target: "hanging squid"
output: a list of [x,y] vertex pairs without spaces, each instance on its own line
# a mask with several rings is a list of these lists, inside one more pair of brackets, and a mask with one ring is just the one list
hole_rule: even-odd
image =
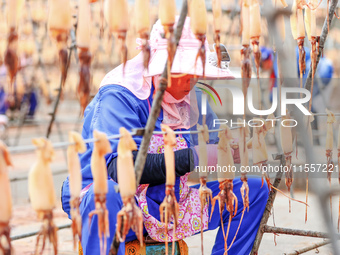
[[265,137],[265,130],[264,125],[259,124],[259,122],[264,123],[264,120],[259,118],[254,118],[252,122],[257,123],[255,127],[254,125],[253,132],[252,148],[253,152],[253,163],[254,165],[258,165],[262,173],[262,187],[265,179],[267,183],[269,189],[271,189],[271,185],[269,177],[266,171],[265,170],[267,166],[268,157],[267,146],[266,148]]
[[217,57],[217,65],[220,69],[221,68],[221,64],[222,56],[220,42],[220,36],[222,20],[222,13],[221,0],[212,0],[212,7],[213,15],[214,21],[213,19],[214,27],[214,33],[215,49]]
[[261,53],[259,45],[259,41],[261,34],[261,21],[260,6],[258,2],[258,0],[250,0],[249,13],[249,27],[250,25],[249,31],[252,47],[253,45],[253,51],[257,72],[257,76],[259,79],[259,73],[261,57]]
[[291,28],[292,33],[294,40],[297,40],[299,51],[299,61],[300,83],[300,87],[302,87],[302,82],[303,74],[305,73],[306,65],[306,55],[304,47],[305,29],[304,24],[303,11],[303,7],[299,4],[296,2],[300,0],[294,0],[292,8],[292,13],[290,18]]
[[[333,149],[333,124],[336,120],[333,112],[332,112],[327,109],[326,108],[327,118],[327,126],[326,143],[325,148],[326,152],[327,164],[327,178],[329,182],[330,186],[331,184],[331,176],[334,168],[334,164],[332,159]],[[331,216],[332,214],[332,196],[330,196],[330,200]]]
[[[51,142],[45,138],[37,138],[32,140],[33,144],[37,147],[37,151],[38,161],[31,167],[28,178],[29,195],[32,207],[37,213],[38,217],[42,222],[42,226],[37,238],[34,254],[42,254],[45,248],[46,238],[48,238],[53,247],[55,255],[58,253],[57,227],[55,225],[53,221],[53,210],[56,204],[56,197],[52,172],[50,166],[50,164],[53,159],[55,154]],[[42,238],[42,247],[38,252],[41,238]]]
[[[318,37],[316,33],[316,9],[305,8],[305,22],[306,32],[309,40],[311,44],[311,62],[312,74],[311,91],[310,89],[311,94],[311,98],[309,102],[309,111],[311,111],[313,95],[314,79],[316,69],[316,65],[318,50],[317,52],[318,45],[317,47],[318,41]],[[310,2],[314,5],[318,4],[317,3],[317,0],[311,0]]]
[[[249,87],[252,73],[251,60],[250,61],[251,50],[249,44],[250,46],[250,38],[249,23],[250,25],[249,16],[249,5],[247,0],[244,0],[242,4],[242,13],[241,17],[242,25],[242,44],[243,48],[241,50],[241,69],[242,85],[242,89],[244,97],[244,109],[246,109],[246,99],[248,88]],[[244,113],[244,117],[245,119],[245,115]]]
[[5,144],[0,140],[0,199],[1,203],[0,218],[0,254],[12,254],[12,250],[10,234],[10,226],[9,224],[12,213],[12,202],[10,182],[8,174],[8,166],[11,166],[12,164],[9,152]]
[[[314,116],[312,115],[308,115],[310,116],[305,116],[306,118],[306,122],[308,138],[309,138],[311,145],[313,145],[313,137],[311,124],[314,120]],[[307,222],[307,217],[308,205],[308,194],[309,186],[308,175],[308,171],[306,171],[306,199],[305,216],[305,222]]]
[[104,8],[105,12],[105,17],[107,21],[111,33],[116,33],[119,40],[121,44],[120,53],[121,51],[121,61],[123,64],[123,73],[127,60],[127,56],[128,52],[126,44],[126,39],[127,31],[129,27],[129,23],[128,4],[126,0],[105,0],[105,4]]
[[[245,170],[248,165],[249,167],[249,160],[248,151],[246,146],[246,139],[249,135],[250,131],[248,126],[244,127],[244,126],[239,128],[239,148],[241,165]],[[241,173],[241,180],[243,183],[241,189],[240,189],[244,207],[244,211],[247,208],[249,212],[249,188],[248,184],[247,173],[243,171]],[[237,119],[239,120],[237,121],[242,123],[242,119]]]
[[198,58],[200,58],[202,63],[203,73],[203,78],[205,78],[205,68],[206,52],[205,43],[206,39],[207,23],[207,13],[205,4],[205,0],[191,0],[189,9],[190,13],[190,17],[191,29],[194,34],[195,34],[196,38],[200,41],[201,45],[198,51],[195,62],[195,66],[196,68]]
[[143,246],[143,218],[142,213],[140,209],[136,204],[134,197],[136,192],[136,179],[134,169],[133,156],[132,151],[137,150],[137,146],[130,133],[126,129],[122,127],[120,130],[121,138],[120,138],[117,150],[118,154],[117,163],[117,175],[119,186],[120,194],[122,198],[123,204],[123,208],[118,212],[117,217],[117,222],[116,233],[120,242],[124,242],[127,234],[131,228],[134,231],[137,237],[140,242],[140,246]]
[[165,224],[165,230],[166,236],[165,240],[166,250],[166,254],[168,254],[168,225],[172,220],[173,224],[173,235],[172,254],[174,255],[175,249],[175,231],[177,227],[179,211],[179,206],[176,199],[174,186],[175,184],[175,169],[174,150],[173,150],[176,145],[176,137],[174,132],[171,128],[167,126],[162,124],[161,127],[163,132],[167,133],[163,135],[164,141],[164,153],[166,168],[166,186],[165,197],[163,201],[160,206],[160,214],[161,222]]
[[203,231],[204,227],[203,220],[203,214],[204,206],[209,203],[212,199],[212,193],[211,189],[208,188],[206,184],[207,182],[207,174],[208,176],[207,169],[208,162],[207,155],[207,143],[209,139],[209,136],[208,129],[207,125],[202,126],[198,124],[197,125],[197,130],[199,131],[198,135],[199,157],[199,166],[200,172],[199,170],[200,184],[199,193],[201,205],[201,245],[202,255],[203,255],[204,251],[203,242]]
[[90,96],[90,82],[91,78],[90,71],[91,62],[90,43],[90,23],[89,19],[90,15],[90,6],[88,0],[80,0],[79,6],[79,10],[77,30],[77,44],[79,51],[79,60],[80,64],[79,73],[79,82],[77,90],[78,95],[81,107],[81,114],[84,114],[85,109],[89,102]]
[[[268,132],[272,130],[273,127],[274,129],[276,118],[275,120],[275,116],[273,114],[269,114],[263,126],[263,130],[264,138]],[[252,146],[253,138],[250,138],[247,143],[247,147],[248,149],[252,149]]]
[[97,215],[98,221],[98,232],[100,243],[100,255],[106,254],[107,240],[110,234],[109,227],[108,211],[106,205],[106,196],[108,192],[108,187],[107,180],[108,176],[107,172],[106,163],[104,156],[112,151],[110,143],[107,138],[106,134],[98,131],[94,129],[93,136],[96,140],[93,150],[91,160],[91,169],[93,177],[95,208],[96,209],[89,213],[89,223],[94,215]]
[[[148,67],[150,59],[150,47],[148,41],[149,37],[150,17],[150,3],[149,5],[150,0],[136,0],[135,5],[135,14],[136,26],[136,30],[140,37],[142,41],[143,63],[144,69],[148,69]],[[170,2],[172,1],[167,1]]]
[[82,181],[81,168],[78,153],[84,153],[86,150],[86,146],[80,134],[76,132],[69,132],[69,142],[72,144],[68,147],[67,151],[68,169],[69,173],[70,191],[71,197],[70,201],[71,213],[70,211],[72,222],[71,226],[72,230],[74,245],[74,251],[76,248],[76,236],[78,236],[81,241],[82,220],[79,209],[80,203],[80,195],[82,187]]
[[[288,188],[289,193],[293,180],[293,173],[291,164],[291,160],[293,149],[293,142],[292,131],[290,125],[286,124],[286,126],[280,125],[280,134],[281,144],[285,159],[286,165],[285,165],[288,169],[289,170],[285,172],[285,183]],[[284,119],[287,123],[290,117],[288,114],[283,116],[282,117],[282,122]],[[289,200],[289,212],[291,212],[291,200]]]
[[67,42],[72,24],[71,23],[72,16],[70,2],[69,0],[52,0],[49,2],[50,10],[49,8],[48,27],[49,31],[52,38],[56,43],[59,54],[59,62],[60,62],[62,85],[64,85],[67,77],[67,72],[68,68],[67,63],[68,61]]
[[[236,196],[233,191],[233,180],[235,176],[234,172],[230,171],[224,172],[220,171],[217,173],[218,177],[220,191],[218,195],[214,197],[212,201],[211,218],[213,213],[216,201],[220,202],[219,203],[219,210],[221,221],[222,231],[224,236],[225,252],[226,255],[228,249],[227,245],[227,241],[229,232],[229,227],[225,234],[222,214],[225,207],[229,213],[229,225],[232,218],[236,215],[238,206],[238,200]],[[229,169],[234,166],[234,162],[230,144],[232,137],[231,130],[225,125],[221,125],[219,129],[224,129],[218,133],[219,140],[218,147],[218,160],[217,164],[222,167],[226,167]]]
[[174,0],[160,0],[159,3],[159,17],[162,25],[164,29],[164,35],[167,40],[167,46],[168,58],[167,63],[168,83],[168,87],[171,87],[171,67],[174,59],[176,46],[175,44],[174,31],[174,27],[176,12],[176,4]]
[[13,103],[14,95],[14,81],[20,64],[18,56],[18,24],[20,19],[24,4],[24,0],[7,0],[8,12],[7,14],[8,16],[9,33],[7,39],[7,47],[4,58],[4,62],[7,68],[10,80],[9,93],[9,98],[10,103]]
[[[285,22],[284,17],[285,16],[281,15],[280,16],[276,18],[276,22],[277,30],[279,31],[281,38],[282,42],[286,41],[285,40]],[[278,0],[273,0],[274,7],[277,8],[284,8],[288,7],[288,5],[285,0],[277,1]]]

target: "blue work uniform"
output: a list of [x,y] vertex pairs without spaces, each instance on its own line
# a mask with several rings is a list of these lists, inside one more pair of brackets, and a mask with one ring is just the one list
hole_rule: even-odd
[[[125,87],[118,85],[107,85],[100,88],[97,94],[85,110],[82,135],[84,139],[93,138],[93,131],[97,130],[110,135],[119,134],[119,128],[124,127],[128,130],[145,127],[152,103],[153,87],[148,99],[144,100],[139,99]],[[228,254],[249,254],[253,244],[265,207],[268,195],[268,189],[265,184],[261,189],[261,178],[249,178],[250,200],[250,211],[246,212],[237,237]],[[83,198],[80,207],[83,223],[81,244],[85,255],[99,253],[98,221],[95,215],[89,226],[88,214],[95,209],[93,184]],[[109,213],[110,236],[108,240],[107,255],[114,236],[117,221],[116,216],[121,209],[123,205],[120,195],[115,188],[116,184],[108,175],[108,183],[107,206]],[[159,220],[159,207],[165,196],[165,183],[157,185],[149,186],[146,194],[149,213]],[[83,180],[82,187],[85,187],[93,182],[90,163],[94,144],[90,143],[87,147],[87,151],[80,156]],[[242,183],[238,177],[234,179],[234,190],[239,202],[237,214],[232,220],[227,244],[230,244],[237,229],[243,208],[240,190]],[[70,216],[70,200],[69,179],[67,178],[62,187],[62,203],[64,211]],[[218,232],[212,254],[223,254],[225,249],[221,227]],[[213,217],[209,224],[209,230],[215,229],[221,226],[218,203],[216,203]],[[110,140],[113,152],[105,156],[107,165],[117,156],[118,140]],[[210,130],[217,127],[212,127],[213,119],[217,117],[208,105],[206,122]],[[197,137],[184,134],[183,137],[189,147],[197,144]],[[219,184],[217,180],[206,184],[212,191],[214,196],[219,193]],[[155,130],[159,132],[163,117],[162,110],[156,122]],[[225,210],[223,214],[223,223],[226,230],[228,225],[229,213]],[[127,242],[137,239],[135,234],[131,229],[126,238]],[[176,177],[175,194],[179,200],[179,188],[180,178]],[[210,143],[218,142],[217,133],[210,133]],[[142,138],[135,135],[134,139],[139,150]],[[119,250],[120,255],[125,254],[125,244],[121,243]],[[196,90],[199,110],[201,99],[200,91]],[[197,122],[202,124],[202,116]],[[144,235],[148,234],[144,227]],[[210,216],[211,204],[208,211]]]

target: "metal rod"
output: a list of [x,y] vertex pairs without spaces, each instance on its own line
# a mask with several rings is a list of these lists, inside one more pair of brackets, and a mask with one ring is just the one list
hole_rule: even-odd
[[[38,231],[34,231],[30,232],[17,235],[13,236],[11,236],[11,241],[13,241],[25,238],[30,237],[37,235],[40,231],[39,229]],[[69,228],[71,227],[71,223],[67,223],[69,224],[65,224],[63,225],[57,226],[58,230]]]
[[278,227],[271,226],[265,225],[263,228],[263,232],[266,233],[282,234],[289,235],[303,236],[307,237],[324,238],[329,238],[329,234],[324,232],[315,231],[303,230],[297,229],[293,229]]
[[[135,163],[136,181],[137,186],[138,186],[141,178],[145,163],[148,149],[152,134],[154,130],[156,121],[160,113],[162,100],[163,100],[164,93],[167,87],[168,72],[167,69],[168,62],[167,60],[165,65],[164,70],[161,77],[161,81],[153,102],[151,110],[145,129],[145,131]],[[175,53],[176,55],[176,50],[181,36],[184,24],[187,14],[188,10],[187,1],[183,1],[182,7],[180,15],[175,32],[175,37],[176,45]]]
[[297,255],[302,254],[304,253],[320,247],[328,244],[332,242],[329,240],[324,240],[324,241],[317,243],[311,245],[301,249],[297,250],[294,251],[294,252],[286,254],[284,255]]
[[[25,146],[9,147],[8,149],[11,154],[21,153],[33,151],[37,149],[37,147],[32,145],[27,145],[29,146]],[[52,145],[54,149],[61,149],[66,148],[71,145],[75,145],[75,143],[69,142],[60,142],[56,143],[53,143]],[[144,132],[144,129],[136,129],[129,133],[133,136],[142,136]],[[177,135],[180,134],[197,134],[201,131],[193,131],[187,130],[189,131],[177,131],[173,132]],[[112,140],[121,138],[121,134],[115,134],[117,135],[112,135],[107,137],[108,140]],[[84,142],[85,144],[97,142],[99,140],[94,138],[89,138],[91,139],[85,139]],[[212,133],[221,131],[224,129],[211,129],[207,132]],[[153,134],[162,135],[162,134],[166,134],[166,132],[160,131],[155,131],[151,133]],[[230,130],[235,130],[241,128],[238,126],[236,127],[231,127]]]
[[[277,193],[277,189],[271,189],[263,215],[260,224],[250,255],[258,255],[258,251],[263,237],[264,232],[264,228],[266,225],[270,216],[274,201]],[[274,183],[273,182],[273,187],[277,188],[280,184],[283,173],[283,171],[282,170],[277,172]],[[276,154],[274,155],[273,156],[274,160],[280,160],[280,165],[284,166],[286,164],[284,155],[282,154]]]

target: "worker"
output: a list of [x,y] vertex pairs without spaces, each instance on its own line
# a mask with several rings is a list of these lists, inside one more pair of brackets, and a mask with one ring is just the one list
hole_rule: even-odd
[[[82,135],[85,140],[93,137],[93,131],[98,130],[109,135],[118,134],[120,126],[129,129],[145,127],[149,116],[154,94],[157,89],[167,58],[167,40],[162,37],[164,31],[159,19],[154,25],[150,34],[151,59],[147,71],[143,68],[143,52],[127,62],[123,73],[122,64],[106,75],[102,81],[98,92],[85,111]],[[202,118],[199,113],[201,99],[200,92],[194,88],[197,78],[202,75],[202,65],[199,59],[195,68],[196,55],[200,44],[190,29],[190,18],[186,18],[182,34],[172,68],[171,86],[166,89],[163,100],[161,112],[156,122],[155,131],[161,131],[160,124],[165,124],[176,130],[189,130],[198,123],[202,125]],[[198,186],[188,187],[188,177],[198,163],[197,137],[187,134],[177,135],[177,145],[175,149],[175,166],[176,176],[175,193],[179,206],[179,221],[176,233],[175,240],[181,240],[201,232],[200,205]],[[162,136],[152,135],[143,174],[141,178],[140,185],[135,196],[137,204],[142,208],[144,228],[144,235],[163,243],[165,239],[164,231],[159,231],[160,216],[159,207],[165,196],[165,190],[166,172],[163,151],[164,146]],[[268,197],[268,188],[266,184],[261,187],[261,178],[248,178],[250,207],[245,214],[236,239],[227,254],[239,255],[250,254]],[[90,162],[94,144],[88,144],[86,152],[80,156],[83,181],[82,185],[83,189],[80,207],[83,227],[81,244],[85,255],[99,254],[99,241],[96,215],[89,225],[88,214],[95,209],[93,185]],[[117,152],[118,140],[111,140],[112,152],[106,156],[108,175],[108,183],[107,206],[109,213],[109,220],[110,236],[107,243],[112,242],[116,230],[117,216],[123,205],[120,195],[117,191]],[[212,210],[211,205],[205,205],[203,221],[205,231],[219,228],[213,249],[212,254],[224,254],[224,240],[218,206],[217,202],[209,224],[208,219]],[[236,216],[231,220],[227,244],[230,245],[238,227],[243,207],[240,191],[242,183],[238,177],[233,180],[234,187],[233,191],[238,198],[239,204]],[[225,64],[224,69],[220,69],[209,63],[208,52],[205,70],[206,79],[229,79],[234,77]],[[217,133],[210,133],[208,148],[209,155],[208,165],[217,165],[217,146],[218,138]],[[62,203],[64,211],[70,216],[70,193],[68,177],[62,186]],[[213,129],[213,119],[217,117],[208,105],[206,120],[209,129]],[[219,181],[211,181],[206,184],[212,191],[215,197],[219,192]],[[225,231],[228,229],[229,213],[225,209],[222,216]],[[128,242],[137,239],[135,234],[131,229],[124,241]],[[121,243],[119,250],[120,255],[125,254],[125,244]],[[143,137],[134,136],[138,149]],[[168,235],[169,241],[173,240],[172,235]],[[134,151],[134,161],[138,151]],[[110,245],[106,248],[108,255]]]

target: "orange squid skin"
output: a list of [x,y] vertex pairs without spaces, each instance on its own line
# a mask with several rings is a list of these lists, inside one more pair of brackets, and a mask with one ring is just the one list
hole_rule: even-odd
[[128,51],[126,44],[126,33],[128,32],[124,31],[119,31],[118,35],[118,39],[121,40],[121,61],[123,64],[123,72],[124,74],[125,66],[127,61]]
[[244,173],[242,173],[240,178],[243,183],[243,184],[240,190],[241,191],[241,195],[243,200],[244,209],[248,209],[249,212],[249,192],[248,179],[246,174]]
[[[166,242],[165,240],[166,246],[166,255],[168,255],[168,225],[171,221],[172,218],[173,220],[173,235],[175,238],[175,231],[177,227],[178,222],[179,208],[175,194],[174,187],[173,185],[166,185],[165,197],[159,208],[160,212],[160,216],[161,222],[165,224]],[[173,238],[173,246],[171,247],[174,247],[175,240]],[[174,254],[175,249],[172,249],[172,254]]]
[[[45,248],[46,242],[47,237],[53,246],[54,255],[58,255],[58,238],[57,231],[58,229],[56,225],[54,224],[53,219],[53,211],[49,210],[44,211],[42,210],[37,213],[39,213],[39,217],[42,218],[43,224],[41,229],[39,233],[38,232],[37,240],[35,248],[35,253],[33,254],[43,254],[43,252]],[[40,240],[42,237],[42,246],[39,253],[38,252]]]
[[123,207],[118,213],[117,216],[117,228],[116,226],[117,231],[116,233],[120,242],[124,242],[127,235],[130,229],[132,229],[135,233],[137,237],[137,238],[140,242],[140,246],[143,246],[143,217],[142,213],[140,209],[136,204],[134,197],[135,196],[131,196],[127,197],[122,198],[124,206]]
[[259,37],[254,37],[256,38],[252,38],[251,42],[253,46],[253,51],[255,63],[257,71],[257,77],[259,77],[259,71],[261,59],[261,53],[259,45]]
[[148,70],[149,63],[150,61],[151,51],[150,46],[148,42],[148,40],[149,36],[147,32],[145,32],[140,35],[142,40],[143,40],[142,48],[143,56],[143,63],[144,69]]
[[299,64],[300,76],[301,78],[303,73],[304,75],[306,68],[306,55],[305,50],[303,44],[304,46],[304,37],[301,37],[297,39],[298,46],[299,50]]
[[221,63],[222,57],[221,53],[220,40],[220,31],[218,30],[219,31],[215,31],[214,36],[214,40],[216,44],[216,49],[215,47],[217,58],[217,64],[218,68],[221,68]]
[[[230,215],[230,219],[232,219],[236,215],[238,207],[238,201],[236,196],[233,191],[233,180],[231,179],[227,179],[219,184],[220,191],[217,196],[214,197],[212,201],[212,208],[210,218],[211,220],[212,214],[213,214],[216,201],[220,202],[219,203],[219,211],[221,218],[221,224],[223,220],[222,215],[222,213],[223,213],[225,206]],[[223,254],[227,254],[228,249],[227,244],[228,230],[226,235],[224,235],[225,253]],[[223,224],[222,225],[222,230],[224,234],[225,232]],[[235,210],[234,208],[235,205]]]
[[13,89],[14,89],[13,85],[15,77],[18,71],[19,64],[19,60],[16,52],[18,41],[18,35],[15,29],[11,27],[8,37],[8,44],[7,49],[5,53],[4,61],[8,71],[10,79],[10,94],[13,94]]
[[206,35],[204,34],[197,34],[196,37],[201,43],[201,45],[196,56],[195,65],[195,67],[198,59],[199,58],[200,58],[202,62],[203,72],[203,78],[205,78],[205,70],[206,52],[205,45]]
[[90,94],[90,83],[91,77],[90,72],[91,60],[92,58],[90,53],[86,47],[86,49],[82,48],[80,49],[79,58],[80,63],[79,76],[79,82],[77,90],[80,103],[81,107],[81,113],[84,114],[85,109],[89,102]]
[[54,29],[53,34],[57,34],[55,38],[56,38],[57,44],[64,46],[59,48],[59,63],[61,71],[61,73],[62,85],[64,86],[67,77],[68,65],[68,53],[67,49],[66,44],[68,38],[68,34],[64,31],[62,30]]
[[311,93],[311,99],[309,105],[309,110],[311,110],[312,103],[312,99],[314,83],[314,79],[316,68],[317,57],[318,51],[317,46],[319,38],[320,37],[316,37],[312,36],[311,39],[311,53],[312,71],[312,76]]
[[10,234],[10,227],[8,223],[6,223],[0,222],[0,237],[3,237],[5,239],[8,246],[9,247],[3,247],[3,246],[0,242],[0,250],[2,253],[3,254],[8,255],[12,254],[12,248]]
[[[246,97],[248,88],[249,87],[252,73],[250,56],[251,54],[251,50],[249,46],[250,45],[244,45],[242,49],[241,50],[241,67],[242,87],[242,92],[243,90],[244,97]],[[244,108],[246,105],[246,100],[244,100]]]

